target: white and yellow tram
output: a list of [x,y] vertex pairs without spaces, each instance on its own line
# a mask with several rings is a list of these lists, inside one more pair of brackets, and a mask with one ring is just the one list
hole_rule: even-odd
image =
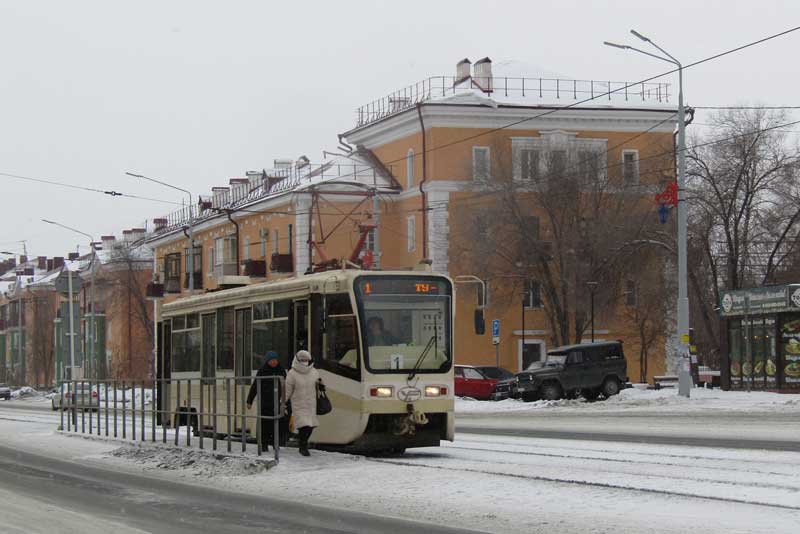
[[[202,412],[199,424],[203,432],[225,433],[229,424],[226,417],[207,415],[234,413],[232,433],[255,435],[254,408],[243,418],[248,387],[234,378],[254,375],[267,351],[276,351],[283,366],[288,370],[294,354],[302,348],[311,352],[334,408],[331,414],[320,417],[320,424],[311,437],[312,444],[356,452],[385,451],[439,445],[440,440],[454,440],[453,342],[453,284],[447,277],[429,272],[404,271],[394,272],[343,270],[325,272],[187,297],[163,306],[159,374],[168,381],[161,394],[162,408],[176,414],[179,409]],[[177,391],[177,379],[193,379],[191,393]]]

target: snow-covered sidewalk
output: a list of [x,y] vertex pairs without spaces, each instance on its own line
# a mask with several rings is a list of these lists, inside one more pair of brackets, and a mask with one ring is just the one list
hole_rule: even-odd
[[764,412],[800,414],[800,394],[783,394],[767,392],[726,391],[698,388],[692,389],[690,398],[679,396],[676,389],[647,390],[636,388],[629,388],[621,391],[618,395],[603,401],[588,402],[581,398],[570,400],[523,402],[522,400],[510,399],[499,401],[480,401],[464,399],[456,399],[456,415],[540,412],[544,410],[551,410],[563,413],[598,413],[611,414],[617,412],[679,412],[683,413],[754,412]]

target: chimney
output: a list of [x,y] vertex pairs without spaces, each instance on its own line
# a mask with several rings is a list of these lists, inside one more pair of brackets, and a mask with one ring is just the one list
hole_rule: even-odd
[[212,201],[211,197],[205,196],[198,196],[198,211],[201,212],[212,208]]
[[52,259],[47,259],[47,271],[52,271],[54,268],[54,260]]
[[27,263],[28,259],[29,258],[25,255],[20,255],[20,265]]
[[101,237],[102,246],[104,250],[111,250],[114,248],[116,239],[114,235],[105,235]]
[[38,256],[37,259],[37,268],[41,270],[47,270],[47,257],[45,256]]
[[53,257],[53,269],[57,269],[63,267],[64,265],[64,258],[62,257]]
[[294,162],[291,158],[283,158],[279,159],[274,159],[274,169],[286,170],[291,169]]
[[454,85],[458,84],[469,78],[471,74],[471,63],[468,58],[464,58],[459,62],[457,64],[456,80]]
[[130,242],[132,239],[132,230],[123,230],[123,241],[126,242]]
[[212,208],[221,208],[227,204],[229,196],[230,188],[228,187],[212,187]]
[[486,56],[475,63],[474,70],[473,80],[485,93],[491,93],[493,89],[493,80],[491,64],[492,64],[491,59]]
[[134,228],[130,230],[131,234],[131,240],[133,241],[137,241],[144,238],[146,234],[146,229],[144,228]]
[[165,218],[157,218],[153,219],[154,228],[155,232],[157,232],[161,230],[167,226],[168,222],[169,221]]

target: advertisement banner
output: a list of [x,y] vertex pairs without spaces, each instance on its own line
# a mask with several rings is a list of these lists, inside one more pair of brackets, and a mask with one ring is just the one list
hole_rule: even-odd
[[795,315],[785,317],[781,329],[781,341],[784,358],[784,367],[783,372],[785,384],[800,384],[800,316]]

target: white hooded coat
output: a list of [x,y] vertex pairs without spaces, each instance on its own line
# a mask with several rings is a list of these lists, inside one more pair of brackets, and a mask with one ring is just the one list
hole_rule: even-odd
[[286,382],[286,400],[291,401],[294,430],[307,426],[318,427],[319,421],[316,413],[317,393],[316,384],[319,379],[318,371],[314,367],[308,355],[309,363],[304,363],[295,356],[292,366],[287,375]]

